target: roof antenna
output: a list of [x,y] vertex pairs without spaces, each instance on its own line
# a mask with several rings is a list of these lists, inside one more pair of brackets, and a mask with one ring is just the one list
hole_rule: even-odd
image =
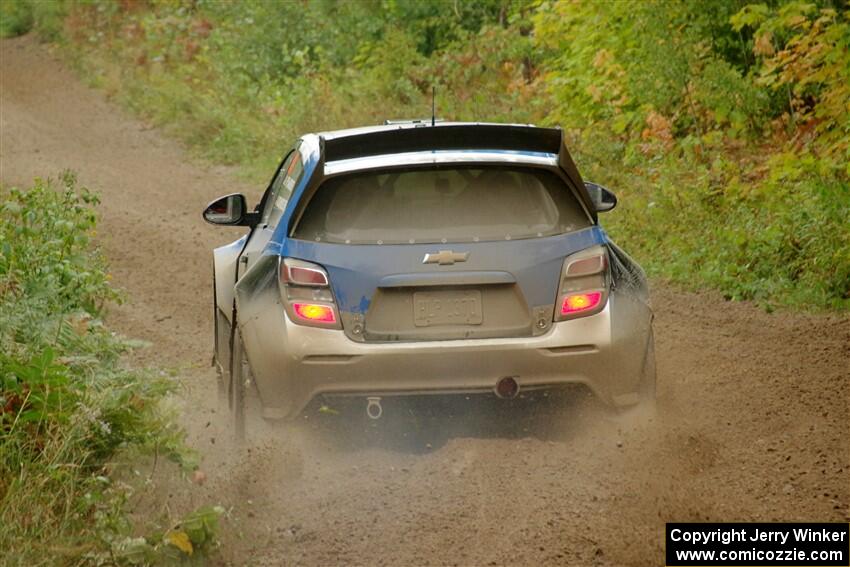
[[432,119],[431,124],[433,128],[435,125],[435,103],[436,89],[435,85],[432,85]]

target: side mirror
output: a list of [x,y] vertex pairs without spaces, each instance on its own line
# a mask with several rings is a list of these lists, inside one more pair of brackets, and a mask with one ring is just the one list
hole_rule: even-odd
[[258,219],[258,213],[248,211],[246,200],[243,194],[231,194],[219,198],[210,203],[203,212],[203,217],[206,222],[217,225],[240,226],[256,226]]
[[585,182],[585,186],[594,205],[596,212],[606,212],[612,210],[617,204],[617,197],[612,191],[598,184],[590,182]]

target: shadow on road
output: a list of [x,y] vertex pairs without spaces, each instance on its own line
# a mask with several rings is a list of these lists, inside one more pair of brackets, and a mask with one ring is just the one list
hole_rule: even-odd
[[415,454],[426,453],[439,448],[454,438],[472,438],[509,439],[534,438],[545,441],[562,442],[571,439],[590,421],[613,411],[604,407],[583,387],[550,393],[529,393],[512,400],[499,399],[493,395],[412,396],[385,398],[381,400],[383,414],[380,419],[370,419],[366,413],[366,398],[338,398],[316,402],[305,413],[299,427],[315,440],[333,451],[356,451],[372,448]]

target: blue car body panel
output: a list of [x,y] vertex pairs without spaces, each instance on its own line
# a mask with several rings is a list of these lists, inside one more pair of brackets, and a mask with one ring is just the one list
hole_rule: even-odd
[[450,246],[445,244],[368,245],[348,245],[311,242],[287,238],[278,252],[285,256],[314,262],[323,266],[328,272],[337,302],[342,311],[365,314],[371,299],[381,282],[390,283],[387,278],[399,274],[426,274],[437,273],[448,276],[454,273],[509,271],[519,285],[530,307],[554,304],[561,271],[565,257],[575,252],[607,241],[604,232],[597,226],[576,232],[551,237],[517,240],[450,244],[451,249],[456,252],[469,252],[468,261],[450,266],[421,263],[425,255]]

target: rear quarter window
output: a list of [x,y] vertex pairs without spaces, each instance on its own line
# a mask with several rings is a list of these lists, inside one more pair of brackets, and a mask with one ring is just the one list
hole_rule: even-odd
[[367,172],[331,178],[321,185],[309,203],[293,234],[294,238],[345,244],[470,242],[535,238],[575,231],[590,226],[590,220],[565,182],[551,171],[529,168],[455,167]]
[[262,218],[262,223],[272,227],[276,226],[284,211],[292,191],[303,175],[304,166],[301,154],[298,150],[293,150],[285,160],[272,183],[271,188]]

